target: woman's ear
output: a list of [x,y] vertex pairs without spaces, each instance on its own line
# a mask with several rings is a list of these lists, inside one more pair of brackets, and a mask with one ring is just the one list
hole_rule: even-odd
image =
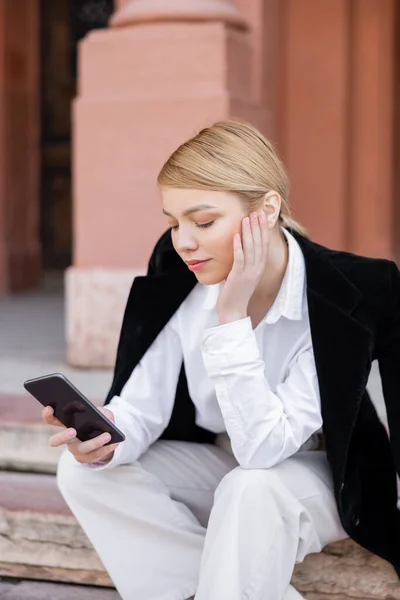
[[274,191],[270,191],[265,195],[264,199],[263,208],[266,214],[268,227],[272,229],[275,225],[279,218],[281,207],[281,198],[279,194]]

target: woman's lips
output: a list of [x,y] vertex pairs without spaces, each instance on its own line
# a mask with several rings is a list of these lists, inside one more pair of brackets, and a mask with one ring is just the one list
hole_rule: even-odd
[[189,270],[194,271],[200,270],[200,269],[204,267],[204,265],[211,259],[206,259],[208,260],[196,262],[191,264],[187,263]]

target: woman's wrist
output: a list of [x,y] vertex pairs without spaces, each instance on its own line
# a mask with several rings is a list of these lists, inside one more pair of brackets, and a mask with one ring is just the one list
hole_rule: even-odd
[[115,452],[115,450],[111,450],[110,453],[107,454],[101,458],[96,460],[91,464],[99,465],[103,465],[107,464],[111,461],[114,456]]
[[247,311],[243,310],[237,310],[233,311],[222,311],[217,313],[218,317],[219,325],[223,325],[232,322],[237,321],[243,319],[247,317]]

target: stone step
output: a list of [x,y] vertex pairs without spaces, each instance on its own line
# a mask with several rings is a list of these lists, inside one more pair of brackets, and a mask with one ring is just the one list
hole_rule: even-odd
[[0,598],[3,600],[120,600],[119,594],[114,590],[104,588],[74,585],[43,582],[26,580],[24,581],[8,579],[9,580],[0,580]]
[[53,448],[49,446],[49,439],[58,429],[45,425],[41,419],[41,406],[31,395],[27,393],[23,395],[0,394],[0,470],[8,470],[27,471],[45,473],[55,473],[58,460],[63,450],[62,448]]
[[352,598],[375,600],[400,600],[400,584],[399,579],[394,569],[390,564],[367,551],[351,540],[348,539],[325,546],[322,552],[308,555],[303,562],[298,564],[295,569],[292,584],[309,600],[348,600]]
[[[0,581],[0,598],[3,600],[120,600],[120,597],[116,591],[103,588],[43,582],[25,581]],[[337,596],[333,599],[331,595],[321,594],[309,594],[304,597],[308,600],[349,600],[349,597]],[[195,600],[193,597],[187,600]],[[365,598],[357,600],[369,600]]]
[[[92,546],[60,495],[54,475],[0,472],[0,576],[110,587],[112,583]],[[346,540],[329,545],[320,553],[307,556],[304,562],[296,566],[292,584],[309,600],[347,600],[354,598],[369,600],[400,600],[400,583],[394,570],[389,564],[366,551],[350,540]]]
[[4,576],[25,579],[33,579],[114,587],[101,562],[86,536],[67,506],[57,488],[55,477],[51,475],[0,472],[0,576]]

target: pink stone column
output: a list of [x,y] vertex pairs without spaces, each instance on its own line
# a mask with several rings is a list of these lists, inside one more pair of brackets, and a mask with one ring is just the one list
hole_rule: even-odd
[[182,142],[202,127],[229,116],[254,120],[256,108],[251,97],[251,74],[252,46],[246,23],[241,13],[230,0],[131,0],[120,4],[109,29],[93,32],[81,43],[79,55],[79,94],[74,105],[74,264],[66,273],[68,362],[80,366],[109,366],[113,364],[122,314],[130,284],[135,274],[144,273],[153,245],[166,227],[155,177],[166,158]]
[[253,122],[277,147],[280,152],[282,111],[283,106],[282,87],[283,73],[285,66],[285,50],[286,44],[285,33],[285,10],[286,0],[235,0],[235,3],[248,22],[252,48],[251,83],[251,96],[254,109]]
[[395,14],[396,4],[394,0],[285,0],[284,4],[284,24],[282,40],[282,76],[281,97],[283,109],[280,127],[283,155],[290,174],[294,217],[306,225],[315,241],[328,246],[370,256],[393,258],[396,238],[393,181],[394,168],[393,128],[395,103],[394,84]]
[[287,0],[285,20],[286,40],[283,88],[284,100],[284,119],[282,125],[283,155],[291,178],[293,216],[307,227],[315,241],[336,248],[347,248],[348,208],[347,200],[348,186],[348,162],[347,158],[349,147],[348,114],[349,81],[349,0]]
[[353,252],[370,256],[394,258],[396,230],[393,223],[394,209],[394,188],[393,184],[394,164],[394,139],[393,131],[395,98],[394,91],[394,76],[395,0],[380,0],[380,2],[370,2],[366,0],[354,0],[352,7],[351,55],[352,59],[349,130],[351,138],[349,157],[350,164],[349,187],[349,216],[351,223],[349,234],[349,249]]

